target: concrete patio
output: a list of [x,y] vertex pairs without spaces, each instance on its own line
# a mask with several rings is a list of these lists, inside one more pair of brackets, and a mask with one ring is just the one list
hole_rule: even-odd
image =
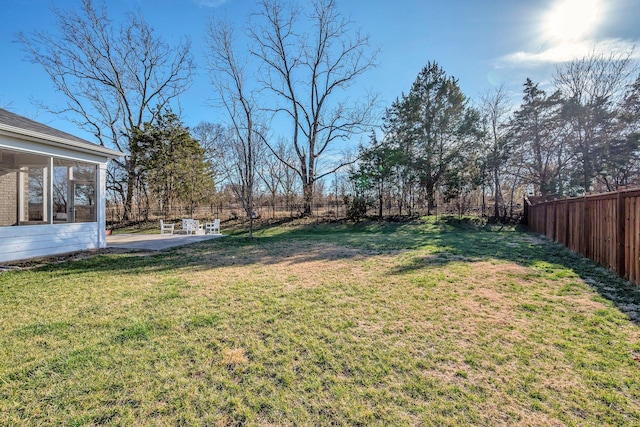
[[118,234],[114,235],[110,235],[106,237],[108,248],[116,248],[159,251],[175,247],[223,237],[222,234],[188,235],[183,234]]

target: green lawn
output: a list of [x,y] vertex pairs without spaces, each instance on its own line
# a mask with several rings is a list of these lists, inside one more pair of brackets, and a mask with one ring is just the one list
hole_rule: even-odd
[[239,234],[151,256],[112,254],[35,269],[0,273],[0,425],[330,425],[637,425],[640,419],[640,333],[637,315],[640,302],[639,291],[601,268],[536,235],[497,227],[491,229],[465,222],[422,223],[284,226],[260,230],[254,242]]

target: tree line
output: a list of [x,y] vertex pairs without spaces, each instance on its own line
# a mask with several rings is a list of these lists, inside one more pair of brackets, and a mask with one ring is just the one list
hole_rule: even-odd
[[[104,3],[82,0],[79,9],[52,9],[57,21],[55,32],[36,31],[19,37],[29,59],[43,68],[66,101],[64,106],[41,106],[68,117],[102,144],[127,153],[109,164],[107,182],[110,198],[124,206],[125,220],[130,218],[133,205],[168,212],[176,205],[193,207],[218,203],[233,198],[239,202],[253,226],[256,194],[267,194],[273,206],[280,200],[310,215],[315,197],[333,176],[331,186],[347,200],[354,215],[374,205],[379,216],[390,206],[410,215],[421,205],[430,213],[441,202],[455,201],[463,207],[471,195],[481,193],[493,202],[493,217],[507,216],[505,208],[524,191],[549,197],[612,189],[639,182],[638,148],[639,144],[640,83],[631,54],[605,56],[595,55],[560,66],[549,93],[528,78],[524,84],[521,104],[514,112],[504,86],[482,95],[476,104],[463,94],[456,78],[447,74],[436,62],[428,62],[411,87],[388,107],[380,125],[376,95],[364,95],[355,99],[349,90],[376,64],[377,50],[339,11],[334,0],[315,0],[309,3],[277,0],[259,0],[245,27],[239,31],[228,22],[212,18],[204,32],[204,64],[199,65],[209,73],[215,108],[226,116],[224,123],[201,123],[189,129],[175,109],[181,95],[190,88],[196,66],[188,39],[171,46],[137,13],[130,13],[119,25],[110,20]],[[341,151],[343,144],[369,132],[369,142],[352,155]],[[273,122],[283,134],[274,136]]]
[[530,79],[524,81],[521,104],[513,112],[504,86],[482,95],[479,103],[473,103],[461,92],[457,79],[448,75],[436,62],[429,62],[419,74],[408,93],[399,98],[387,109],[381,139],[373,134],[370,144],[360,150],[361,161],[350,173],[359,200],[355,204],[356,214],[369,204],[377,206],[377,215],[382,216],[383,206],[392,204],[410,210],[420,199],[431,213],[437,198],[445,202],[454,200],[461,206],[471,193],[486,192],[493,200],[493,217],[497,219],[508,215],[506,206],[513,205],[514,195],[526,191],[531,195],[550,197],[578,196],[590,192],[614,191],[620,187],[640,184],[640,78],[630,52],[606,56],[594,54],[557,67],[550,94]]

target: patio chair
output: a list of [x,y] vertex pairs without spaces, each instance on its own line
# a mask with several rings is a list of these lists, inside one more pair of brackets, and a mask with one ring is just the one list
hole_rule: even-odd
[[213,222],[209,222],[205,224],[205,233],[208,234],[220,234],[220,219],[214,219],[214,221]]
[[169,232],[169,234],[173,234],[175,230],[175,224],[173,223],[166,223],[162,220],[160,220],[160,222],[161,234],[165,234],[165,232]]

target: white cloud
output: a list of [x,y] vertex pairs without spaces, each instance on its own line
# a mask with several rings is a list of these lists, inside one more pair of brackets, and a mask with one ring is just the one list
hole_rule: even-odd
[[194,0],[194,2],[200,6],[206,7],[215,8],[219,7],[228,2],[230,0]]
[[640,50],[634,49],[636,44],[633,41],[620,39],[606,39],[597,42],[590,40],[571,42],[565,42],[538,52],[529,52],[521,51],[509,54],[499,58],[497,64],[498,68],[509,67],[530,66],[541,66],[551,64],[556,64],[570,61],[575,59],[579,59],[592,54],[603,54],[605,55],[627,53],[633,50],[633,58],[640,59]]

